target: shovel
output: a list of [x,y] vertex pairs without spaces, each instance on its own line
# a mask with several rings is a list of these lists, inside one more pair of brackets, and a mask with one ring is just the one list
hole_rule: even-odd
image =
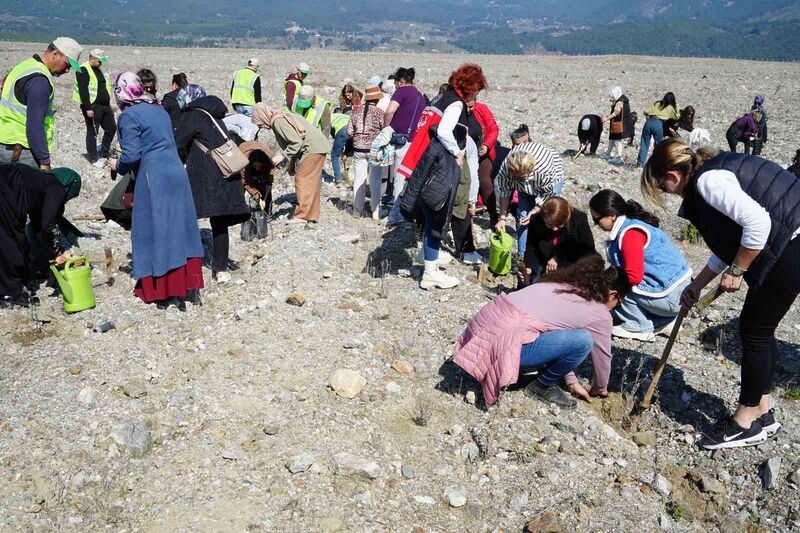
[[[648,409],[651,403],[652,397],[665,367],[672,348],[677,337],[683,321],[690,310],[682,307],[677,316],[673,327],[655,373],[645,395],[638,406],[638,411],[641,412]],[[724,292],[719,285],[715,289],[709,291],[699,299],[695,307],[700,311],[704,310],[720,295]]]

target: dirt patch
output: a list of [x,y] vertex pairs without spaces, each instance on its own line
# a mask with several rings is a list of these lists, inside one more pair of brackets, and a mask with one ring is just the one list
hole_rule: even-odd
[[621,433],[634,433],[649,428],[644,419],[630,415],[633,409],[637,400],[619,393],[610,393],[608,397],[604,399],[595,399],[591,405],[596,414],[605,422]]
[[675,466],[666,467],[662,474],[669,479],[673,486],[670,505],[673,516],[681,520],[696,521],[708,521],[725,510],[727,506],[727,497],[715,487],[704,486],[704,479],[699,473]]

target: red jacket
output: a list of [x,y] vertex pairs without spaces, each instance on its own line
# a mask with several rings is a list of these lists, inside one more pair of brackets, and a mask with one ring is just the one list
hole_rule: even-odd
[[483,129],[484,135],[484,143],[488,148],[488,156],[492,161],[496,158],[495,144],[499,136],[499,128],[491,111],[486,104],[477,101],[474,106],[473,113]]

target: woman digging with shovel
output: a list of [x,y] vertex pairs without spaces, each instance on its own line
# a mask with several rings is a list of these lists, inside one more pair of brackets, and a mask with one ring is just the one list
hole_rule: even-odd
[[775,419],[772,409],[771,393],[778,352],[774,331],[800,292],[800,238],[800,184],[795,176],[773,163],[759,157],[707,149],[694,150],[682,140],[670,139],[658,144],[642,172],[641,187],[645,198],[659,205],[663,204],[663,192],[683,197],[679,214],[696,227],[713,254],[704,269],[685,289],[681,298],[682,307],[691,308],[697,301],[701,290],[722,272],[721,289],[727,292],[737,292],[744,278],[750,287],[740,316],[740,333],[742,345],[741,390],[737,407],[732,416],[721,419],[699,445],[707,449],[720,449],[762,444],[782,428]]

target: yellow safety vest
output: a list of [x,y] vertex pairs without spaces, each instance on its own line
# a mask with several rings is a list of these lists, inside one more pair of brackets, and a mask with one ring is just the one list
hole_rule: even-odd
[[[81,66],[88,74],[89,79],[88,82],[89,102],[85,103],[81,101],[78,85],[77,77],[78,73],[76,73],[76,77],[73,83],[73,101],[79,104],[86,105],[95,103],[97,99],[98,89],[98,80],[93,68],[88,61]],[[104,76],[106,89],[110,99],[113,93],[111,85],[107,77]]]
[[334,136],[338,134],[342,129],[347,127],[349,123],[350,115],[342,113],[333,113],[331,117],[331,127]]
[[44,64],[34,58],[30,58],[18,64],[9,72],[0,95],[0,143],[9,145],[18,144],[28,149],[30,148],[26,133],[27,109],[26,105],[17,100],[14,90],[17,83],[33,75],[44,75],[51,86],[48,109],[44,119],[44,127],[47,144],[50,150],[55,131],[54,116],[54,88],[52,75]]
[[250,106],[256,105],[254,86],[256,80],[258,76],[255,72],[248,68],[244,68],[235,72],[233,82],[233,88],[231,96],[231,103]]
[[293,112],[302,116],[314,127],[319,128],[321,118],[323,115],[326,107],[332,107],[331,101],[329,102],[316,95],[311,106],[305,109],[301,109],[297,105],[299,98],[295,98],[292,111]]
[[[292,107],[293,108],[298,98],[298,94],[301,87],[303,83],[298,80],[292,79],[288,79],[290,80],[285,80],[283,87],[284,98],[284,102],[286,101],[287,93],[287,88],[289,84],[295,84],[294,97]],[[284,106],[284,111],[289,112],[291,108]]]

